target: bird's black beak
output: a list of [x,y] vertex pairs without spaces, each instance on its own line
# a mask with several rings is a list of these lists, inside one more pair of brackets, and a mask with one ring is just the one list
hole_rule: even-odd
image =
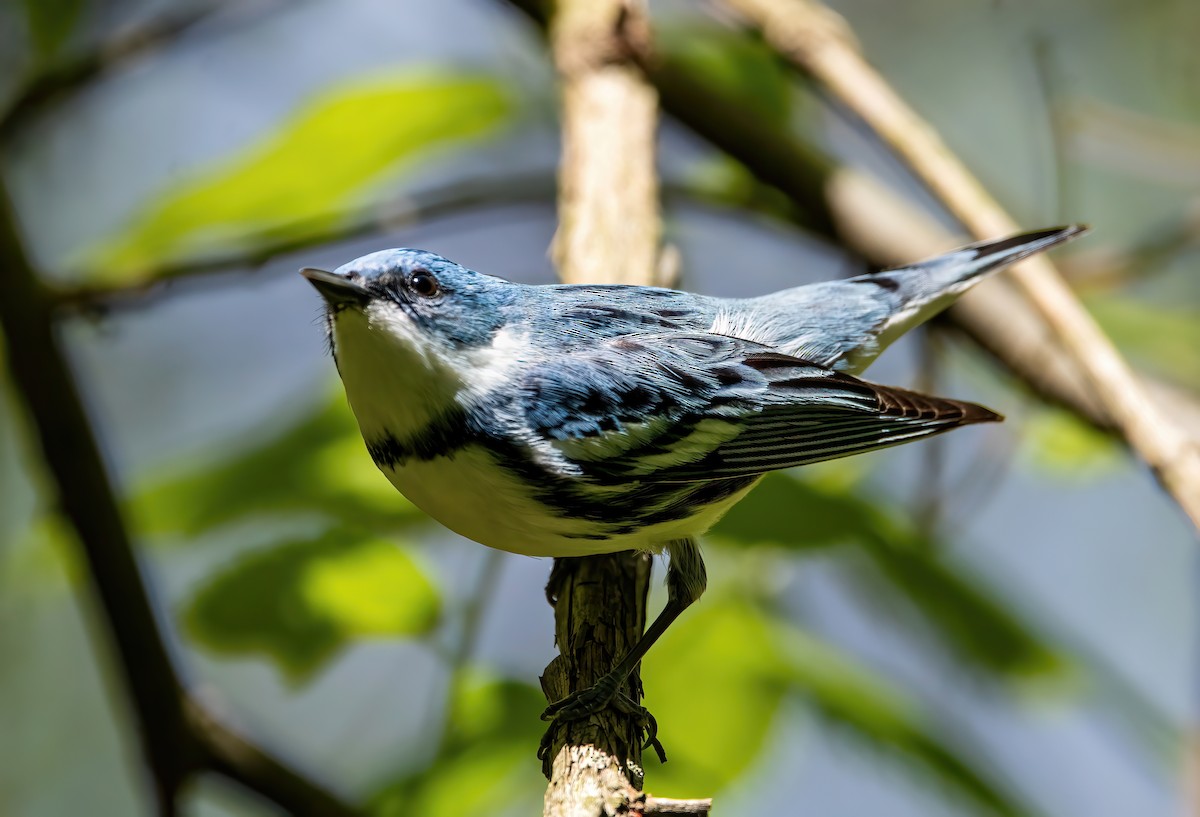
[[362,306],[371,300],[371,294],[364,286],[348,277],[333,272],[312,268],[304,268],[299,271],[320,293],[330,307],[351,306]]

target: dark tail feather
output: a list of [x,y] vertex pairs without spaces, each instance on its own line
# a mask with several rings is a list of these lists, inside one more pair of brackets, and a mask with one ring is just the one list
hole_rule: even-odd
[[974,251],[975,274],[980,274],[997,266],[1011,264],[1082,235],[1090,229],[1085,225],[1068,225],[1013,235],[1002,239],[980,242],[964,247],[962,251]]

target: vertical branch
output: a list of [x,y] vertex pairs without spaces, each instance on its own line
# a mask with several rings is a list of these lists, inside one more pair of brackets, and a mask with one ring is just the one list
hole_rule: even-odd
[[[812,0],[724,0],[759,28],[769,43],[860,117],[957,219],[978,239],[1017,232],[1018,226],[924,120],[920,118],[862,56],[844,20]],[[1110,340],[1086,312],[1049,260],[1039,256],[1016,265],[1009,276],[1046,324],[1061,349],[1074,360],[1091,385],[1096,398],[1116,426],[1196,526],[1200,528],[1200,450],[1177,425],[1169,420],[1144,390]]]
[[639,0],[561,0],[550,32],[554,59],[562,81],[562,153],[559,188],[559,225],[552,252],[561,278],[568,283],[603,283],[652,284],[659,257],[660,221],[655,156],[657,94],[630,61],[648,50],[649,26]]
[[[650,29],[640,0],[559,0],[550,30],[554,59],[561,78],[563,149],[560,169],[559,224],[552,251],[561,279],[570,282],[653,284],[659,263],[660,222],[655,157],[657,96],[632,60],[648,46]],[[619,553],[605,556],[556,560],[548,594],[555,604],[556,640],[561,653],[547,668],[541,682],[549,700],[554,701],[595,684],[636,642],[644,629],[650,562],[644,554]],[[586,720],[559,725],[542,762],[550,780],[545,797],[545,815],[589,817],[622,812],[641,799],[641,732],[634,718],[611,709]],[[635,673],[624,691],[632,700],[640,700],[640,680]]]
[[[646,555],[626,552],[601,556],[556,559],[552,577],[556,620],[555,635],[560,654],[548,665],[541,680],[548,701],[555,701],[595,684],[636,643],[643,630],[651,562]],[[641,760],[641,730],[636,720],[611,707],[586,720],[570,721],[559,726],[542,764],[550,780],[544,798],[544,817],[599,817],[625,812],[639,798],[642,781]],[[640,680],[636,672],[622,691],[636,701],[640,698]]]

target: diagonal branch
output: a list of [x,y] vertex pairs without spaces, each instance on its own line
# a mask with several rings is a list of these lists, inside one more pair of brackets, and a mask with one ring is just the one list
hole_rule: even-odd
[[161,816],[175,814],[178,793],[188,778],[203,770],[217,771],[298,814],[350,817],[356,811],[216,721],[188,696],[171,662],[104,463],[80,395],[54,325],[51,305],[25,252],[6,190],[0,185],[0,319],[8,368],[24,401],[54,485],[59,506],[75,532],[87,564],[90,593],[101,612],[117,653],[119,672],[135,722]]
[[[936,134],[863,58],[842,18],[812,0],[723,0],[727,5],[746,16],[774,48],[811,76],[821,87],[857,114],[968,231],[980,239],[1018,231],[1018,226]],[[1071,292],[1050,261],[1040,256],[1016,266],[1009,276],[1050,329],[1054,340],[1087,378],[1099,403],[1124,437],[1198,528],[1200,524],[1200,449],[1172,420],[1168,419],[1141,386],[1115,347]]]
[[145,22],[125,29],[97,46],[50,65],[26,80],[0,115],[0,143],[6,142],[8,138],[46,106],[87,86],[115,66],[165,47],[217,13],[235,5],[223,0],[216,0],[208,4],[183,4]]
[[6,271],[0,278],[0,324],[4,332],[8,368],[28,408],[41,444],[44,459],[56,482],[58,505],[75,530],[89,566],[90,588],[104,615],[120,659],[120,666],[141,735],[144,756],[155,778],[157,799],[164,811],[199,760],[188,734],[182,705],[183,691],[156,626],[153,609],[141,577],[103,461],[51,319],[49,307],[21,243],[5,191],[0,188],[0,266]]
[[[881,267],[896,265],[945,251],[960,242],[955,235],[874,178],[841,164],[789,131],[769,123],[739,99],[685,67],[668,54],[659,54],[641,66],[659,93],[662,109],[697,135],[742,164],[760,183],[781,193],[792,206],[788,219]],[[985,294],[960,300],[944,315],[946,320],[974,340],[1032,391],[1105,431],[1117,430],[1075,359],[1048,341],[1049,331],[1040,315],[1004,276],[982,283]],[[1141,386],[1188,429],[1191,441],[1200,441],[1200,409],[1194,396],[1181,388],[1141,375]],[[528,0],[510,0],[537,21],[536,4]]]
[[[335,228],[308,229],[303,223],[290,223],[277,238],[265,240],[251,247],[207,258],[181,261],[148,268],[131,277],[116,282],[48,285],[49,294],[56,308],[63,314],[102,315],[112,310],[146,306],[177,282],[260,267],[281,256],[301,250],[400,228],[414,223],[431,221],[468,210],[523,203],[550,202],[554,192],[553,182],[548,173],[525,174],[455,183],[429,190],[405,195],[365,211],[349,215]],[[97,272],[81,272],[82,280],[105,278]]]

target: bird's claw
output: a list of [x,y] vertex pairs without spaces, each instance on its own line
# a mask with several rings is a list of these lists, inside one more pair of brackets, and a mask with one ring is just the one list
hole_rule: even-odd
[[549,755],[557,725],[567,722],[585,719],[611,706],[619,712],[634,719],[637,727],[646,737],[642,745],[643,750],[653,747],[660,763],[665,763],[667,759],[664,747],[658,737],[658,727],[656,719],[648,710],[623,693],[609,689],[603,680],[595,685],[574,693],[548,706],[541,715],[541,719],[550,723],[539,744],[538,757],[543,761],[543,770],[549,778],[551,759]]

